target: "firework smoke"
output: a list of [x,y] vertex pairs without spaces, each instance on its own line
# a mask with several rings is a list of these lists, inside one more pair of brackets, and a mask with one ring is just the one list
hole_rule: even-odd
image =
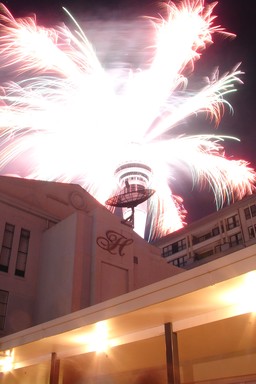
[[[220,77],[217,70],[199,91],[188,92],[189,76],[201,54],[213,41],[213,36],[218,33],[233,37],[222,28],[214,25],[215,19],[213,12],[216,3],[206,6],[203,0],[185,0],[177,6],[172,3],[165,6],[165,14],[158,18],[143,18],[140,22],[151,40],[148,48],[143,48],[147,55],[133,53],[137,60],[147,57],[146,62],[140,62],[135,68],[121,59],[121,55],[114,55],[108,63],[100,62],[92,45],[76,21],[70,16],[74,24],[74,31],[63,25],[47,28],[38,25],[35,17],[15,19],[5,7],[1,4],[0,23],[0,64],[1,70],[0,107],[0,169],[2,174],[17,174],[22,177],[78,183],[103,204],[111,196],[119,192],[126,181],[135,184],[141,184],[156,191],[147,208],[150,225],[148,238],[151,240],[181,228],[185,223],[185,211],[181,197],[172,195],[172,186],[179,181],[174,175],[177,170],[187,173],[200,188],[209,185],[213,191],[217,207],[252,193],[254,189],[255,173],[246,161],[226,159],[223,144],[225,137],[220,135],[177,135],[177,126],[192,114],[204,113],[218,125],[226,106],[232,109],[225,97],[235,90],[235,84],[241,82],[242,71],[237,67]],[[128,169],[127,176],[117,177],[120,166]],[[151,171],[144,175],[144,169]]]

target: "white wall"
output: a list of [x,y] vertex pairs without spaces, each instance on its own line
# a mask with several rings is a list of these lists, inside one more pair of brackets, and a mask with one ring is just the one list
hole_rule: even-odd
[[[36,290],[39,258],[41,243],[41,234],[47,227],[47,221],[38,215],[24,211],[18,202],[12,201],[13,205],[0,202],[0,209],[1,213],[0,222],[0,248],[1,246],[6,222],[15,226],[10,262],[8,272],[0,271],[0,289],[8,291],[9,293],[5,325],[4,331],[0,331],[0,335],[7,334],[27,328],[33,325],[34,306],[36,299]],[[30,237],[26,268],[24,277],[16,276],[15,270],[20,233],[21,227],[30,231]]]
[[71,312],[72,304],[73,276],[74,261],[76,246],[76,238],[77,214],[75,213],[48,230],[43,234],[42,245],[39,268],[40,269],[38,285],[38,290],[36,310],[36,322],[39,323],[64,315]]
[[94,213],[92,243],[91,293],[91,305],[98,303],[134,290],[169,277],[178,273],[182,272],[182,270],[166,262],[160,255],[160,249],[149,244],[138,235],[128,226],[120,223],[119,219],[102,208],[98,208]]

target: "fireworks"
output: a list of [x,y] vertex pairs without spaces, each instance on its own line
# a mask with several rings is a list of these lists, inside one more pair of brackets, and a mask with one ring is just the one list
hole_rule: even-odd
[[[254,192],[255,171],[244,160],[230,160],[225,157],[223,145],[224,135],[178,135],[172,131],[185,119],[193,114],[204,113],[218,125],[226,106],[231,108],[225,96],[235,90],[235,84],[239,82],[242,73],[239,67],[220,77],[217,70],[200,90],[188,92],[189,77],[203,50],[213,42],[213,36],[217,33],[233,36],[214,24],[215,18],[213,14],[215,3],[207,6],[200,0],[185,0],[177,6],[173,4],[166,5],[165,13],[160,19],[144,18],[140,22],[148,26],[148,35],[153,35],[146,60],[136,68],[112,58],[110,66],[100,62],[93,47],[76,21],[70,16],[74,24],[74,31],[63,25],[48,29],[38,25],[34,16],[16,20],[5,7],[1,4],[0,25],[0,64],[1,68],[0,109],[0,168],[2,174],[17,174],[22,177],[78,183],[103,204],[111,196],[119,192],[127,180],[134,184],[138,183],[156,191],[147,208],[149,225],[149,239],[153,239],[181,228],[186,221],[182,198],[172,194],[172,185],[178,181],[174,176],[176,171],[189,174],[194,183],[202,187],[208,184],[213,190],[217,207],[221,207],[224,203]],[[129,169],[120,178],[119,169]]]

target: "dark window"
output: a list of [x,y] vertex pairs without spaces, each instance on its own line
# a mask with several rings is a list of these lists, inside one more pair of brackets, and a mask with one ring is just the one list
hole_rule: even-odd
[[216,247],[215,245],[215,253],[217,253],[221,252],[221,245],[217,245]]
[[213,236],[217,236],[215,235],[219,234],[219,228],[214,228],[212,231],[198,237],[194,236],[193,237],[192,241],[193,245],[195,245],[202,242],[207,240],[211,238]]
[[251,206],[250,207],[252,217],[256,216],[256,205],[255,204]]
[[229,241],[230,239],[230,245],[231,247],[241,244],[243,241],[242,237],[242,233],[240,232],[236,234],[235,234],[231,236],[230,235]]
[[244,210],[245,218],[248,219],[250,218],[250,209],[249,208],[245,208]]
[[25,229],[21,229],[19,244],[16,262],[15,273],[15,275],[23,277],[25,276],[25,272],[27,260],[29,243],[30,235],[30,231]]
[[5,229],[3,239],[0,256],[0,271],[7,272],[8,272],[11,254],[15,226],[11,224],[7,223],[6,222]]
[[256,236],[256,225],[248,227],[249,237],[250,238],[255,238]]
[[168,263],[172,263],[175,266],[179,267],[183,267],[187,264],[186,263],[185,257],[181,257],[179,258],[171,261]]
[[186,240],[185,238],[181,240],[174,243],[170,244],[167,246],[163,248],[163,257],[167,257],[168,256],[176,253],[184,249],[186,249]]
[[4,290],[0,290],[0,330],[3,330],[4,328],[5,321],[6,315],[7,305],[9,292],[8,292]]
[[220,231],[219,227],[214,227],[216,228],[213,228],[212,232],[212,236],[216,236],[219,235]]
[[169,246],[165,246],[163,249],[163,253],[162,256],[165,257],[166,257],[172,254],[172,245],[167,245]]
[[251,217],[252,217],[256,216],[256,205],[254,204],[255,205],[251,205],[251,206],[244,209],[245,218],[248,219]]
[[220,244],[215,247],[215,253],[223,252],[228,250],[230,247],[230,243],[222,243],[224,244]]
[[227,230],[233,229],[234,228],[238,226],[239,226],[239,219],[238,214],[235,215],[228,218],[227,219]]

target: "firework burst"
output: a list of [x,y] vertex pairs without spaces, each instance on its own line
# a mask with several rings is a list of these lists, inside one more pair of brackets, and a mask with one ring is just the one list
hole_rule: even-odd
[[[180,228],[186,223],[182,198],[172,194],[172,184],[177,182],[173,175],[175,170],[182,170],[189,174],[194,183],[202,187],[208,184],[213,191],[217,207],[254,191],[255,172],[244,160],[231,160],[225,157],[223,145],[224,135],[175,135],[172,129],[192,114],[204,113],[218,125],[226,107],[231,108],[225,96],[235,90],[235,84],[239,82],[242,73],[238,67],[220,77],[217,70],[199,91],[187,93],[188,80],[201,53],[213,40],[213,35],[217,33],[233,36],[214,24],[215,18],[213,11],[216,3],[206,6],[202,0],[185,0],[177,6],[172,3],[165,6],[165,15],[156,19],[146,17],[140,21],[151,26],[148,30],[153,36],[148,52],[151,58],[134,70],[128,65],[119,62],[104,68],[85,34],[76,21],[69,15],[75,27],[73,32],[65,24],[52,28],[45,28],[37,24],[35,17],[16,19],[2,4],[0,16],[0,65],[1,69],[0,108],[0,168],[2,174],[13,173],[22,177],[78,183],[103,204],[112,195],[119,192],[125,181],[142,184],[156,191],[147,208],[149,223],[149,240],[155,239]],[[129,169],[120,179],[118,169]]]

